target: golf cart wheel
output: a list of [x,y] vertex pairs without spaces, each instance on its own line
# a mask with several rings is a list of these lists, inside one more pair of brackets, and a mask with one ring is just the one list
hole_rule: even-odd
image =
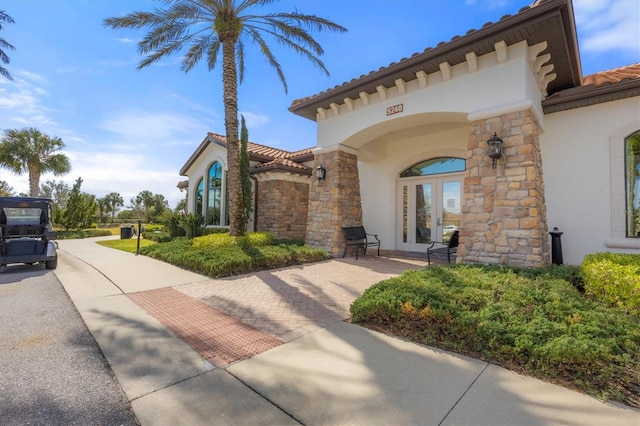
[[46,261],[45,264],[46,269],[56,269],[57,265],[57,256],[55,259]]

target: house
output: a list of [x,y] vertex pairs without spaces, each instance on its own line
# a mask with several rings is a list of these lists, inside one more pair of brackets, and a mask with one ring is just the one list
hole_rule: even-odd
[[[362,224],[379,235],[384,249],[425,252],[429,240],[442,241],[456,228],[461,234],[457,261],[532,266],[551,263],[550,230],[557,228],[561,234],[565,263],[579,264],[585,254],[602,251],[640,253],[640,63],[583,77],[571,0],[539,0],[515,14],[499,20],[333,88],[293,102],[289,111],[318,123],[318,146],[294,154],[254,144],[250,148],[253,173],[258,184],[255,228],[273,231],[278,235],[303,235],[307,244],[340,255],[344,242],[341,227]],[[219,163],[224,171],[225,156],[223,138],[210,133],[180,172],[188,178],[189,208],[212,216],[212,225],[223,224],[216,209],[224,210],[221,180],[223,173],[211,165]],[[326,170],[326,178],[318,181],[311,172],[320,166]],[[208,214],[205,203],[215,211]]]
[[[246,146],[250,159],[254,198],[253,213],[248,226],[250,230],[270,231],[279,238],[304,239],[306,234],[308,196],[314,156],[311,148],[290,152],[250,142]],[[178,187],[187,191],[187,212],[198,212],[204,216],[206,225],[211,227],[228,226],[228,207],[226,203],[225,183],[226,159],[226,136],[209,132],[202,142],[180,170],[180,175],[189,177],[188,181],[179,182]]]

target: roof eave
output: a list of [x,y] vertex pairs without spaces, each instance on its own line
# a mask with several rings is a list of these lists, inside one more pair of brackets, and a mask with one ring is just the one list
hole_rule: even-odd
[[[576,86],[580,85],[582,78],[575,24],[570,0],[550,0],[534,7],[529,8],[509,17],[475,31],[471,30],[466,34],[450,41],[425,51],[412,57],[390,65],[380,70],[343,84],[290,106],[288,111],[315,121],[317,108],[321,107],[328,108],[331,101],[345,97],[349,93],[360,92],[371,84],[420,65],[447,61],[449,55],[459,51],[475,52],[480,55],[491,52],[480,51],[479,43],[503,33],[516,30],[560,13],[564,28],[565,45],[564,50],[571,63],[571,85]],[[449,65],[456,65],[461,62],[456,62]]]
[[640,96],[640,80],[629,80],[613,84],[607,84],[597,87],[591,86],[587,86],[571,89],[571,93],[563,94],[559,96],[547,98],[542,103],[544,113],[547,114],[574,109],[596,104],[614,101],[637,96]]

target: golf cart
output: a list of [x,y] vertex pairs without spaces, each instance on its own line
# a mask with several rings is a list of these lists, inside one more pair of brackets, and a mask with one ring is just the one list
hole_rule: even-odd
[[57,265],[57,256],[55,240],[58,235],[53,230],[50,220],[52,199],[43,198],[18,197],[0,197],[0,267],[15,263],[23,263],[27,264],[44,263],[47,269],[55,269]]

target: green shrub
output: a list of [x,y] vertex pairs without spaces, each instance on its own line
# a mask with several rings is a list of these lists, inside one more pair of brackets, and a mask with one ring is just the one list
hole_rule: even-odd
[[164,225],[160,224],[143,224],[142,227],[144,231],[148,232],[163,231]]
[[640,315],[640,255],[631,254],[598,253],[585,256],[581,268],[586,294],[598,301],[610,306],[626,310],[636,315]]
[[140,252],[148,256],[212,277],[218,277],[246,273],[257,270],[277,268],[297,264],[319,261],[328,259],[329,255],[326,251],[314,249],[308,247],[280,245],[275,246],[242,247],[237,245],[221,246],[209,246],[197,247],[192,244],[192,240],[185,238],[176,238],[170,242],[158,244],[142,248]]
[[241,237],[231,236],[227,233],[216,233],[199,237],[193,239],[193,246],[196,248],[208,248],[231,247],[237,246],[246,248],[270,245],[273,241],[273,237],[271,233],[265,232],[253,232]]
[[192,239],[201,235],[202,235],[204,222],[204,217],[198,214],[190,213],[189,214],[181,216],[179,222],[181,227],[185,232],[185,234],[188,239]]
[[174,212],[167,210],[161,215],[160,219],[164,226],[170,237],[171,238],[175,238],[179,236],[185,236],[186,234],[185,230],[181,227],[180,222],[183,215],[182,213]]
[[637,391],[640,387],[640,318],[588,299],[575,286],[575,268],[563,270],[564,266],[531,269],[472,265],[452,265],[441,267],[429,267],[424,270],[405,272],[402,276],[383,281],[369,288],[351,306],[352,321],[379,325],[394,333],[412,340],[488,360],[542,378],[557,380],[595,395],[623,400],[631,404],[638,404]]
[[147,239],[158,243],[163,242],[167,242],[171,241],[172,238],[168,232],[156,232],[158,231],[152,232],[144,231],[142,234],[142,238]]
[[229,229],[226,227],[205,227],[203,230],[202,235],[218,234],[223,233],[229,233]]

